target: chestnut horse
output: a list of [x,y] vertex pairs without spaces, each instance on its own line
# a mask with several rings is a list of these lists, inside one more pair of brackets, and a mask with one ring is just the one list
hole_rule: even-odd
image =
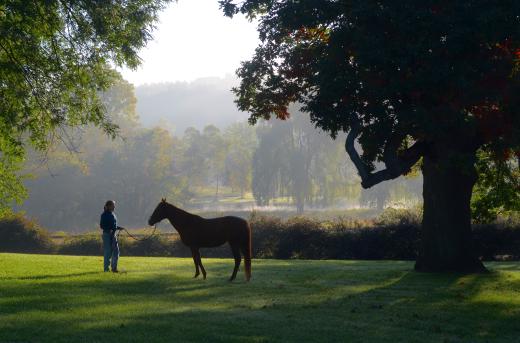
[[230,216],[207,219],[201,217],[197,215],[191,214],[166,202],[166,199],[162,199],[155,209],[148,222],[150,225],[154,225],[164,219],[168,219],[172,225],[178,232],[183,243],[191,248],[192,255],[195,266],[195,279],[199,274],[199,267],[202,272],[203,278],[206,279],[206,272],[201,262],[200,247],[214,247],[219,246],[227,242],[229,243],[235,260],[235,266],[229,281],[234,281],[241,262],[241,252],[244,256],[246,281],[249,281],[251,277],[251,230],[247,221],[241,218]]

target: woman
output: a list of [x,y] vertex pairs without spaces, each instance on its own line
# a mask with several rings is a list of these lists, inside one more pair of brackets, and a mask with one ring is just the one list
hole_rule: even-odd
[[112,200],[108,200],[105,204],[104,211],[101,215],[100,222],[100,227],[103,231],[102,240],[103,238],[104,262],[104,271],[108,273],[110,264],[112,272],[117,273],[118,271],[117,266],[119,255],[119,248],[116,233],[117,230],[121,230],[122,228],[117,226],[117,218],[114,213],[115,207],[115,202]]

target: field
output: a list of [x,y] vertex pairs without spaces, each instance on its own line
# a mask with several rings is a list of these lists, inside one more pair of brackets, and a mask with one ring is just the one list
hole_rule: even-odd
[[413,263],[394,261],[317,261],[295,260],[253,260],[253,281],[245,283],[242,271],[234,284],[226,281],[232,269],[232,260],[204,259],[208,280],[194,279],[191,259],[122,257],[120,264],[123,274],[101,273],[101,257],[85,257],[46,255],[0,254],[0,342],[290,342],[520,342],[520,263],[487,263],[491,272],[483,275],[425,274],[412,272]]

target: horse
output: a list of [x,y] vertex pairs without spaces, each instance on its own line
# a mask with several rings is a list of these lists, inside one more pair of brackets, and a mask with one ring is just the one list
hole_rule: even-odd
[[229,281],[234,281],[241,262],[241,252],[244,257],[245,271],[246,280],[249,281],[251,277],[251,230],[248,222],[240,217],[229,216],[207,219],[201,217],[187,212],[168,203],[164,197],[157,206],[148,221],[148,225],[153,225],[167,218],[179,234],[182,242],[191,249],[193,259],[195,266],[195,272],[194,279],[200,275],[199,266],[204,279],[206,279],[206,272],[201,261],[201,257],[199,249],[202,247],[215,247],[220,246],[228,242],[231,248],[235,262],[235,266]]

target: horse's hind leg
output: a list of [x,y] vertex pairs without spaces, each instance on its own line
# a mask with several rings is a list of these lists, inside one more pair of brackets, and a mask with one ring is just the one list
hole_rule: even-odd
[[199,269],[198,259],[197,257],[198,249],[192,248],[191,247],[193,261],[194,261],[196,271],[194,277],[195,278],[197,278],[199,275],[200,274]]
[[201,257],[199,249],[196,249],[196,257],[198,264],[199,267],[200,265],[200,269],[202,273],[204,281],[206,278],[206,272],[203,266],[201,261]]
[[244,262],[246,278],[246,281],[250,281],[251,275],[251,248],[250,244],[246,244],[241,247],[241,251],[244,256]]
[[235,263],[234,269],[229,281],[233,281],[236,277],[241,261],[241,258],[240,249],[238,245],[231,245],[232,252],[234,257]]

